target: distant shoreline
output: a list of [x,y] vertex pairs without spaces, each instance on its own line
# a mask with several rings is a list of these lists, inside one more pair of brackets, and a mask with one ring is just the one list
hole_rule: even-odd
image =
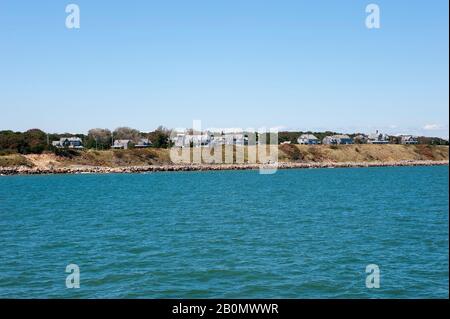
[[[49,175],[72,174],[106,174],[129,173],[162,172],[204,171],[242,170],[257,170],[264,166],[257,164],[169,164],[165,165],[128,166],[120,167],[81,166],[49,168],[28,167],[24,166],[10,167],[0,167],[0,175],[6,176],[9,175]],[[449,166],[449,160],[436,161],[428,160],[410,160],[408,161],[378,162],[380,161],[370,162],[301,162],[297,163],[291,162],[282,162],[278,163],[277,169],[298,169],[321,168],[340,168],[385,167],[425,166]],[[272,166],[267,166],[267,168],[275,168]]]

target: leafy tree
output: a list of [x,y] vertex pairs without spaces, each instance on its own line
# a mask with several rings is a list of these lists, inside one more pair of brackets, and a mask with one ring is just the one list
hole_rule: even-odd
[[20,144],[18,148],[19,153],[25,154],[32,153],[37,154],[41,154],[44,150],[48,149],[47,138],[47,134],[41,130],[37,129],[32,129],[23,133],[23,139]]
[[148,137],[151,141],[153,146],[157,148],[168,148],[169,144],[170,130],[162,126],[159,126],[155,131],[148,133]]
[[9,130],[7,131],[0,131],[0,151],[9,152],[17,152],[20,144],[23,142],[23,133],[18,132],[14,132]]

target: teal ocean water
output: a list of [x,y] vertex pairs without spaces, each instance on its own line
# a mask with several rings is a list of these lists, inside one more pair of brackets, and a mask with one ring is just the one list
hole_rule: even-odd
[[[114,175],[0,176],[0,298],[43,298],[204,298],[208,297],[249,298],[449,298],[448,167],[388,167],[379,168],[284,170],[272,175],[261,175],[253,171],[193,172]],[[76,263],[81,271],[80,289],[66,289],[66,265]],[[381,273],[379,289],[366,289],[366,267],[369,263],[378,265]]]

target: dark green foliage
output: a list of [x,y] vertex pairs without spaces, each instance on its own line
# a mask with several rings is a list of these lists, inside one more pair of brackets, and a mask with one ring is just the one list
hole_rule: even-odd
[[278,135],[278,139],[279,143],[291,141],[289,142],[293,143],[297,143],[297,140],[300,135],[298,132],[279,132]]
[[47,137],[46,133],[38,129],[32,129],[23,133],[19,132],[5,131],[0,131],[0,151],[13,153],[14,152],[25,154],[39,154],[48,149],[47,141]]
[[449,145],[449,141],[434,137],[419,137],[418,140],[419,144],[436,145]]
[[19,149],[19,148],[23,143],[23,133],[10,131],[0,131],[0,150],[5,153],[16,153]]
[[152,143],[152,146],[156,148],[167,148],[170,146],[169,143],[170,131],[162,126],[159,126],[156,130],[147,134],[147,136]]

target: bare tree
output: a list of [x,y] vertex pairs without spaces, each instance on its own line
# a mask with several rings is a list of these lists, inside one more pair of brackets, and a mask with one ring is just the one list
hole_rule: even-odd
[[126,139],[130,140],[134,142],[138,142],[138,141],[141,136],[140,132],[138,130],[127,127],[120,127],[116,129],[115,129],[113,133],[114,138],[115,140],[120,139]]
[[88,140],[87,147],[92,148],[99,148],[103,149],[108,148],[111,144],[111,131],[107,129],[96,128],[94,129],[89,130],[88,135]]

